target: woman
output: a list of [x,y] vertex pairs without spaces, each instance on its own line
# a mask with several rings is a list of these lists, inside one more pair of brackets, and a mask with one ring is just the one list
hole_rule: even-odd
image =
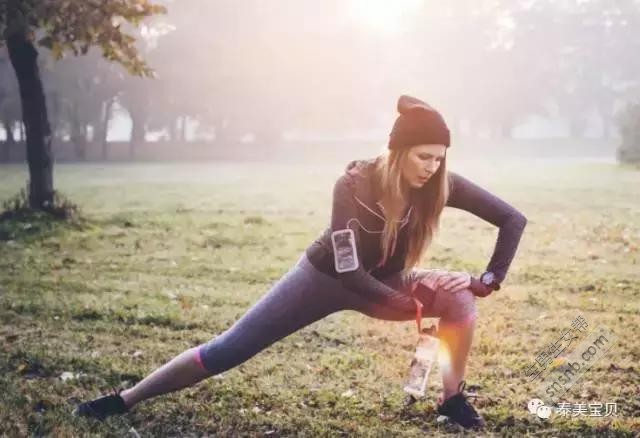
[[[345,310],[355,310],[375,318],[402,321],[413,319],[420,300],[423,317],[439,317],[439,335],[449,357],[442,363],[443,391],[438,401],[438,412],[466,428],[483,426],[484,421],[464,395],[464,374],[476,319],[475,296],[485,297],[500,287],[514,256],[526,222],[525,217],[509,205],[460,176],[446,171],[446,152],[450,144],[449,130],[440,114],[426,103],[409,96],[401,96],[398,102],[399,115],[391,132],[387,154],[368,161],[353,161],[335,185],[330,227],[306,251],[294,267],[239,320],[223,334],[198,347],[185,351],[129,389],[78,405],[76,413],[101,419],[110,415],[124,413],[142,400],[190,386],[206,378],[237,366],[278,340],[334,312]],[[499,227],[497,242],[486,271],[477,279],[466,272],[415,269],[437,230],[441,212],[445,205],[466,210]],[[353,241],[355,252],[348,254]],[[336,250],[339,241],[346,245]]]

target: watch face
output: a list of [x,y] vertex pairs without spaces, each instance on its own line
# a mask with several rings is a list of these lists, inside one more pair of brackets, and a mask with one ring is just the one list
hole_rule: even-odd
[[491,272],[486,272],[482,277],[482,283],[486,285],[491,285],[494,283],[495,277],[493,273]]

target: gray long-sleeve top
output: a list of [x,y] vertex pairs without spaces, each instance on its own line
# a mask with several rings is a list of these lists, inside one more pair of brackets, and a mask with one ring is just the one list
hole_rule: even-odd
[[[379,280],[402,270],[408,249],[408,214],[415,214],[410,208],[400,227],[395,251],[383,266],[377,266],[381,256],[380,238],[385,219],[376,198],[373,179],[375,160],[352,161],[348,166],[346,173],[339,178],[334,187],[331,226],[307,250],[307,255],[312,264],[321,271],[340,279],[345,287],[374,301],[404,311],[415,311],[415,303],[409,295],[399,292]],[[503,282],[514,256],[527,221],[524,215],[502,200],[458,174],[449,171],[449,183],[450,193],[446,205],[467,211],[498,227],[499,231],[493,253],[486,270],[494,273],[498,282]],[[335,270],[331,232],[348,228],[354,229],[359,262],[357,270],[338,274]],[[415,290],[418,297],[425,291]]]

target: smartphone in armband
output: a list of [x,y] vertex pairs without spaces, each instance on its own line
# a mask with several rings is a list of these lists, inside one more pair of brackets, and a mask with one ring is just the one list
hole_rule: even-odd
[[356,247],[355,235],[353,229],[345,229],[332,232],[331,237],[333,248],[336,272],[340,273],[354,271],[358,269],[359,265],[358,257]]

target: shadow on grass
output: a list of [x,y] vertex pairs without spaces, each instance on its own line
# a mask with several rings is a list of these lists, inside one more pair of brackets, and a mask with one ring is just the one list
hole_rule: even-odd
[[83,229],[87,222],[81,215],[79,207],[63,195],[54,191],[53,202],[44,206],[40,209],[31,209],[27,189],[22,189],[18,194],[2,203],[0,210],[0,241],[23,241],[27,242],[49,236],[55,235],[65,229]]

